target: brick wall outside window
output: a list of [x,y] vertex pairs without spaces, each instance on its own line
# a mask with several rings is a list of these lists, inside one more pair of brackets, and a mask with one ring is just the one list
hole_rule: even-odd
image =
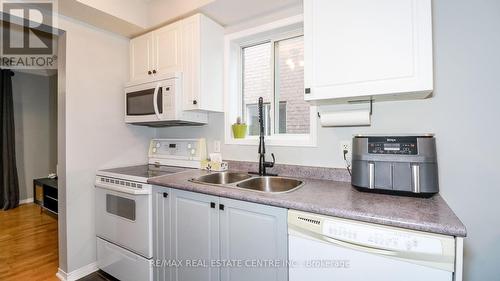
[[[303,36],[277,42],[278,68],[276,75],[279,81],[276,89],[279,93],[279,102],[286,102],[286,133],[291,134],[305,134],[309,133],[310,116],[309,105],[303,98],[304,79],[303,58]],[[271,67],[275,67],[271,59],[271,50],[272,46],[269,42],[255,46],[244,48],[243,53],[244,63],[243,80],[244,104],[256,104],[261,95],[264,99],[264,103],[269,103],[273,100],[272,86],[274,82],[271,76]],[[251,122],[248,116],[245,116],[246,122]]]

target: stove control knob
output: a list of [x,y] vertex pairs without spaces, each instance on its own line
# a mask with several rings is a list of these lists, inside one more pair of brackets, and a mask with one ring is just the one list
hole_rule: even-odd
[[152,153],[154,153],[158,152],[157,151],[156,147],[155,149],[154,147],[152,151],[154,152]]
[[187,148],[190,149],[192,148],[192,144],[188,143],[190,144],[187,144]]
[[157,142],[156,144],[156,148],[160,148],[161,146],[160,142]]
[[191,151],[191,155],[195,155],[196,151],[195,149],[191,149],[190,153]]

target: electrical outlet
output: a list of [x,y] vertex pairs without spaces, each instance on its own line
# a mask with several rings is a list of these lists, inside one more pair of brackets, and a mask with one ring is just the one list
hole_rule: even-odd
[[352,145],[351,141],[341,141],[340,150],[342,159],[344,159],[344,151],[347,150],[346,157],[347,162],[350,163],[352,159]]
[[220,153],[221,151],[221,142],[219,140],[215,140],[214,143],[214,152],[216,153]]

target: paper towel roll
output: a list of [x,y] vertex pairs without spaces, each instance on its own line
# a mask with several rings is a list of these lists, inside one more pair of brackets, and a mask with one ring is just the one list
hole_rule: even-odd
[[335,127],[358,126],[369,126],[371,123],[371,116],[369,110],[353,110],[349,111],[342,111],[326,113],[321,113],[320,118],[320,122],[322,126],[327,127]]

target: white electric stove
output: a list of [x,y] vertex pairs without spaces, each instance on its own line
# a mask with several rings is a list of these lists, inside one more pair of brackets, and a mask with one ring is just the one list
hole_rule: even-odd
[[130,280],[153,280],[153,270],[151,261],[153,253],[152,236],[152,186],[147,183],[148,179],[187,171],[193,168],[200,168],[202,160],[206,159],[206,144],[205,139],[153,139],[150,143],[147,164],[135,166],[123,167],[97,171],[95,183],[97,252],[98,265],[100,269],[123,281]]

